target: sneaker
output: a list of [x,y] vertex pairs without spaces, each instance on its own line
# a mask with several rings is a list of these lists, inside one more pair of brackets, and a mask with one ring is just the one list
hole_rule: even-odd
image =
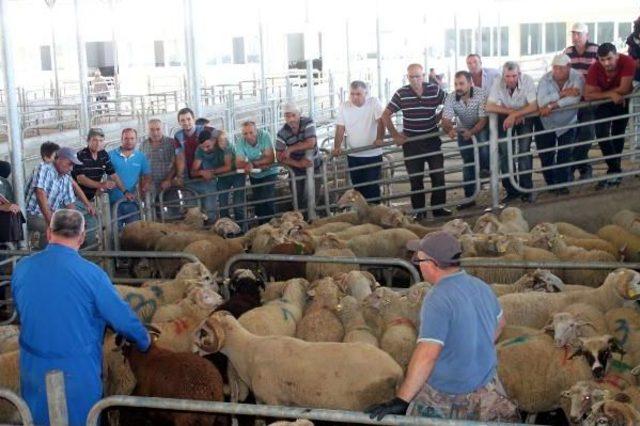
[[444,208],[439,209],[433,210],[433,216],[436,217],[443,217],[450,216],[452,215],[452,211],[448,209]]
[[620,185],[622,181],[622,178],[620,177],[616,178],[614,178],[609,180],[608,183],[609,186],[613,186],[616,187]]

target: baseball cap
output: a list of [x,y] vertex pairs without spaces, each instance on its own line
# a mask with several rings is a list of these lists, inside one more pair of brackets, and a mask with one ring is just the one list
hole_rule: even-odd
[[104,133],[103,129],[99,128],[90,128],[87,136],[87,140],[88,140],[95,136],[105,137],[105,133]]
[[586,33],[588,33],[588,28],[586,24],[577,22],[576,24],[575,22],[571,28],[571,32]]
[[299,114],[300,110],[298,106],[293,102],[288,102],[283,105],[282,109],[283,113],[294,113]]
[[422,239],[409,241],[406,246],[409,251],[416,252],[421,251],[431,258],[436,261],[437,265],[445,267],[455,265],[459,263],[462,250],[461,245],[455,237],[449,233],[442,231],[437,231],[425,235]]
[[565,66],[571,63],[571,59],[568,55],[564,54],[559,54],[555,56],[554,57],[551,64],[553,66]]
[[77,154],[76,153],[72,148],[68,147],[61,147],[57,152],[56,154],[58,158],[68,159],[69,160],[73,163],[77,165],[82,165],[83,163],[77,158]]
[[210,139],[217,139],[220,135],[222,133],[220,130],[213,128],[207,128],[199,133],[198,138],[198,143],[200,144]]

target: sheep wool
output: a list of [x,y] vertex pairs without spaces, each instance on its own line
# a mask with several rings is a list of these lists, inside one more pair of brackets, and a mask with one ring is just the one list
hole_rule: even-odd
[[634,234],[622,227],[617,225],[606,225],[598,230],[598,236],[603,239],[608,241],[622,253],[625,261],[634,262],[640,262],[640,236]]

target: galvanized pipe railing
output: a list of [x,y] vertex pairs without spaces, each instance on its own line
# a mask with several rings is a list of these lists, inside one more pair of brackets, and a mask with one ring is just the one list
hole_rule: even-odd
[[0,388],[0,398],[8,401],[15,406],[21,418],[22,424],[24,426],[33,426],[34,424],[32,415],[30,410],[26,403],[22,398],[12,391],[4,388]]
[[640,270],[640,263],[606,262],[587,262],[565,261],[508,261],[496,259],[469,259],[461,258],[461,266],[497,268],[531,268],[554,269],[585,269],[612,270],[620,268],[624,268]]
[[326,256],[304,255],[263,254],[247,253],[232,256],[225,264],[224,271],[224,277],[229,278],[232,266],[237,263],[243,261],[266,262],[296,262],[319,263],[352,264],[361,265],[384,266],[395,266],[406,270],[410,275],[413,283],[417,283],[421,281],[420,274],[413,264],[406,260],[398,258],[364,257],[338,257]]

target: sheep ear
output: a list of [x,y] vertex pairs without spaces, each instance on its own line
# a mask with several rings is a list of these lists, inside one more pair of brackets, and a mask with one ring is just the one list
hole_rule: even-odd
[[570,360],[577,356],[579,356],[583,354],[582,347],[580,346],[566,359]]
[[561,393],[561,397],[566,398],[571,398],[571,392],[570,390],[566,390]]
[[638,365],[631,370],[631,374],[635,376],[636,376],[640,375],[640,365]]
[[618,353],[623,356],[627,353],[626,352],[618,343],[616,338],[610,335],[607,342],[612,353],[613,352]]
[[553,332],[554,330],[553,323],[553,319],[551,318],[543,328],[545,332]]

